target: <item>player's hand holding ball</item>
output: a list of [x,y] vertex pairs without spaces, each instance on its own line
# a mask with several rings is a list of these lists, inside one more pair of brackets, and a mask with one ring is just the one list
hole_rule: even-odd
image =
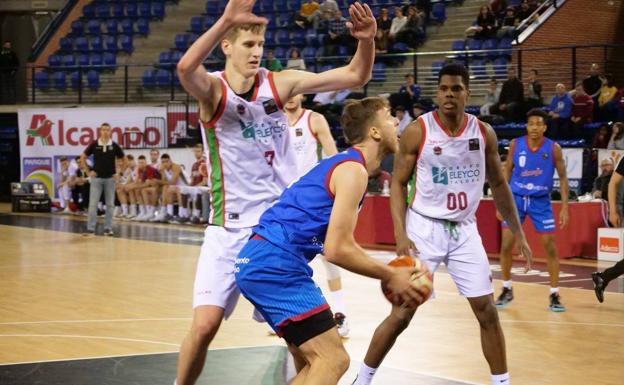
[[387,299],[394,305],[400,305],[412,308],[416,308],[430,297],[433,289],[433,277],[425,265],[418,259],[408,256],[400,256],[389,262],[389,265],[395,268],[395,272],[389,280],[381,283],[382,290]]

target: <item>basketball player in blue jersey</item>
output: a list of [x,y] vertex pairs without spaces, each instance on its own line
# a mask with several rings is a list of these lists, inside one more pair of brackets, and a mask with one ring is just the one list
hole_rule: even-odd
[[[462,296],[466,297],[479,323],[483,353],[489,365],[493,385],[509,385],[504,336],[494,303],[489,262],[477,229],[475,214],[481,198],[486,175],[492,190],[495,204],[504,217],[509,221],[511,230],[517,239],[521,253],[527,258],[527,269],[530,268],[532,254],[522,230],[511,192],[504,178],[499,158],[497,137],[492,127],[463,112],[469,95],[469,78],[466,68],[458,64],[448,64],[438,74],[437,110],[420,116],[406,128],[401,136],[399,151],[395,157],[390,200],[398,255],[417,255],[434,273],[442,261]],[[416,309],[393,306],[391,313],[376,329],[363,363],[353,384],[360,385],[371,385],[374,374],[400,334],[409,324]]]
[[349,366],[349,358],[342,344],[329,305],[312,279],[312,271],[308,264],[318,254],[323,253],[328,261],[353,272],[385,281],[393,293],[404,301],[404,306],[416,306],[423,301],[422,293],[417,285],[409,280],[415,268],[393,268],[368,256],[355,241],[353,233],[357,222],[358,210],[366,193],[368,177],[378,169],[385,155],[395,152],[398,146],[397,132],[398,122],[391,114],[386,102],[375,97],[356,101],[344,107],[342,122],[345,136],[352,145],[348,150],[322,161],[285,191],[276,204],[263,213],[251,239],[243,248],[236,261],[236,282],[242,294],[251,302],[277,333],[285,339],[294,358],[298,373],[291,384],[302,385],[336,385]]
[[[224,319],[232,314],[240,294],[234,278],[234,266],[236,257],[249,238],[262,213],[276,201],[297,170],[289,141],[288,122],[283,110],[283,102],[298,94],[315,93],[364,86],[371,78],[375,52],[374,45],[376,23],[369,6],[356,3],[349,7],[350,18],[346,25],[352,37],[358,40],[357,50],[348,65],[320,73],[289,70],[274,73],[260,67],[265,39],[264,34],[267,20],[253,14],[254,0],[229,0],[219,19],[191,45],[177,65],[177,71],[183,88],[198,100],[203,144],[207,152],[208,187],[210,194],[210,215],[198,261],[194,285],[193,318],[189,332],[182,343],[178,362],[177,385],[193,385],[199,376],[206,360],[207,349]],[[226,58],[224,71],[207,72],[203,63],[219,43]]]
[[[505,177],[509,181],[519,215],[522,222],[528,214],[536,231],[541,234],[542,245],[547,254],[547,263],[550,281],[549,309],[554,312],[564,312],[566,309],[560,300],[558,284],[559,278],[559,264],[554,235],[556,224],[550,200],[550,193],[553,187],[554,170],[556,169],[560,179],[561,200],[562,204],[559,216],[559,226],[564,229],[568,222],[568,181],[561,146],[544,136],[547,126],[547,113],[540,109],[532,109],[527,114],[527,135],[513,140],[510,144],[509,153],[505,167]],[[497,308],[504,308],[514,299],[511,279],[512,253],[514,238],[509,230],[507,222],[503,222],[503,229],[500,259],[503,282],[503,289],[496,302]]]

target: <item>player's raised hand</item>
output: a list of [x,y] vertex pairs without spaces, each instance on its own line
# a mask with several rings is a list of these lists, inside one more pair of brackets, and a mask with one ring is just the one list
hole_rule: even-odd
[[356,2],[349,7],[350,21],[345,24],[353,37],[359,40],[373,40],[377,31],[377,26],[376,21],[370,8],[367,4],[363,4]]
[[225,19],[227,23],[236,26],[246,24],[267,24],[267,20],[266,18],[255,15],[252,10],[256,0],[229,0],[222,16]]
[[525,272],[526,273],[530,271],[532,267],[532,251],[527,242],[525,235],[523,233],[518,235],[516,243],[522,257],[526,259]]
[[569,215],[567,206],[562,206],[559,216],[559,224],[561,229],[564,229],[567,225],[569,221]]
[[401,236],[397,237],[396,242],[396,249],[397,255],[402,256],[412,256],[418,253],[418,251],[415,245],[406,235]]

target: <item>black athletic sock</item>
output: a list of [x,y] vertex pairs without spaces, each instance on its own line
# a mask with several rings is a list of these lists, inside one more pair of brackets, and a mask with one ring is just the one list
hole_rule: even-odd
[[600,274],[602,278],[604,281],[605,286],[607,286],[610,281],[622,275],[624,275],[624,259],[615,264],[615,265],[607,269]]

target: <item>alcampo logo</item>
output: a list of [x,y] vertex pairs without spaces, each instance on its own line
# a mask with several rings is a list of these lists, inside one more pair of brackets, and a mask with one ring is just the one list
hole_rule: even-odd
[[52,128],[54,123],[48,119],[44,119],[41,121],[34,120],[36,115],[32,118],[30,129],[27,129],[26,133],[28,137],[25,145],[32,146],[36,138],[40,138],[42,145],[46,146],[50,145],[54,145],[53,139],[51,134]]
[[599,243],[599,249],[601,252],[614,253],[619,253],[620,248],[619,247],[619,239],[617,238],[601,237]]
[[448,179],[448,171],[446,167],[441,167],[441,168],[433,166],[432,169],[433,182],[437,184],[449,185],[448,184],[449,180]]

